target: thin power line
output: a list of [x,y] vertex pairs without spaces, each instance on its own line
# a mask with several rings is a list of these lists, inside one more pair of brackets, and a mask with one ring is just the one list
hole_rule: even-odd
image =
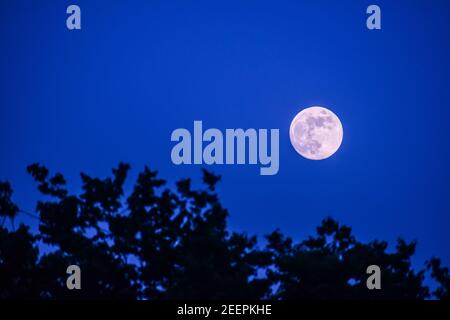
[[[40,217],[37,215],[30,212],[26,211],[22,209],[19,209],[18,212],[23,213],[28,216],[38,220],[40,220]],[[105,232],[109,232],[110,231],[100,226],[96,226],[100,229]],[[125,209],[121,211],[121,213],[127,210]]]
[[40,220],[40,217],[37,215],[26,211],[22,209],[19,209],[18,211],[33,218]]

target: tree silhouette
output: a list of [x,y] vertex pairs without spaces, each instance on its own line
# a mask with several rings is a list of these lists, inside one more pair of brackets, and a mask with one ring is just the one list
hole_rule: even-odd
[[[270,279],[280,283],[280,288],[275,296],[282,299],[392,299],[423,299],[428,297],[428,289],[423,285],[424,271],[415,272],[411,267],[410,259],[415,250],[415,243],[407,243],[400,239],[397,245],[397,251],[393,253],[386,253],[388,245],[385,241],[375,241],[365,244],[357,242],[351,234],[351,229],[346,226],[340,226],[334,219],[328,218],[317,228],[317,235],[293,246],[292,240],[284,237],[277,231],[268,236],[268,249],[272,254],[273,260],[276,270],[269,273]],[[382,290],[368,290],[366,284],[367,275],[366,270],[369,265],[378,265],[382,271]]]
[[[449,299],[450,277],[447,268],[442,267],[439,259],[434,258],[427,262],[423,270],[414,271],[410,263],[416,244],[398,240],[395,253],[387,253],[388,244],[383,241],[375,241],[365,244],[357,241],[349,228],[329,218],[325,219],[317,229],[316,235],[297,243],[277,230],[266,236],[266,245],[258,244],[256,237],[229,231],[227,225],[228,211],[221,205],[215,187],[221,178],[203,169],[203,188],[193,188],[190,179],[179,180],[174,189],[166,188],[166,182],[157,176],[157,172],[146,168],[140,173],[134,186],[127,197],[124,191],[124,185],[130,166],[121,163],[112,172],[112,176],[102,179],[81,173],[82,189],[80,193],[70,193],[61,174],[50,175],[48,169],[38,164],[31,165],[27,168],[45,199],[37,202],[36,211],[39,216],[39,232],[35,235],[23,224],[16,229],[4,227],[5,218],[12,220],[22,210],[11,200],[12,189],[8,182],[0,182],[0,218],[4,221],[0,227],[0,298],[100,299],[107,298],[142,299],[340,299],[423,299],[428,298]],[[366,268],[374,263],[382,269],[382,290],[368,290],[366,286]],[[80,266],[82,273],[82,290],[67,290],[66,285],[66,268],[73,264]],[[440,284],[433,292],[423,284],[426,271]]]
[[13,191],[9,183],[10,182],[1,182],[0,180],[0,217],[2,217],[2,223],[1,225],[3,226],[7,218],[13,220],[17,214],[18,210],[18,207],[11,200],[11,198]]
[[436,258],[432,258],[427,264],[427,268],[432,271],[432,277],[440,284],[433,293],[436,298],[443,300],[450,300],[450,278],[449,269],[446,267],[442,267],[440,259]]

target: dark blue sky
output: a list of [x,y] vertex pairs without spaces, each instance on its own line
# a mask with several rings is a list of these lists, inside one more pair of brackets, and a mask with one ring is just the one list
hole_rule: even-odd
[[[0,180],[10,180],[15,190],[15,199],[23,209],[33,212],[37,195],[35,185],[25,171],[26,165],[37,161],[65,174],[72,188],[79,188],[79,171],[104,177],[120,161],[129,162],[133,167],[128,186],[145,164],[160,171],[161,176],[172,182],[181,177],[200,177],[199,166],[176,166],[171,163],[171,131],[182,126],[192,130],[193,120],[202,120],[205,128],[280,128],[280,170],[277,176],[259,176],[259,166],[217,166],[210,168],[224,176],[219,191],[224,205],[231,211],[230,224],[233,229],[261,235],[278,228],[295,238],[304,238],[328,214],[352,227],[357,237],[365,241],[377,238],[393,241],[399,236],[419,241],[417,262],[436,254],[450,265],[450,169],[450,43],[450,1],[399,1],[312,1],[81,1],[32,1],[2,0],[0,8]],[[344,127],[344,143],[334,156],[324,161],[309,161],[299,156],[290,145],[288,131],[291,120],[301,109],[313,105],[324,105],[339,115]],[[368,31],[365,25],[367,5],[377,3],[382,9],[382,31]],[[68,4],[79,4],[82,12],[82,31],[67,31],[65,24]]]

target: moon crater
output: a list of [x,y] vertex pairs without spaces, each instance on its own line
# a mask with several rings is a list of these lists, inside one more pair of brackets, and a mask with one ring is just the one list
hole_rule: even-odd
[[339,148],[342,142],[343,136],[343,130],[342,125],[338,117],[331,111],[323,107],[315,106],[303,110],[295,116],[291,124],[290,129],[290,140],[295,150],[304,157],[311,160],[322,160],[327,158],[334,154]]

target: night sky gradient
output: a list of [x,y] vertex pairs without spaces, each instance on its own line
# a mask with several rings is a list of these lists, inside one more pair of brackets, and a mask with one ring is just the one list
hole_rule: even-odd
[[[39,162],[65,175],[72,191],[80,187],[79,172],[104,177],[122,160],[133,166],[126,186],[130,189],[138,172],[147,164],[173,184],[178,178],[191,177],[200,182],[200,166],[174,166],[170,160],[171,132],[178,127],[193,130],[193,120],[202,120],[204,128],[280,128],[280,170],[277,176],[259,176],[259,166],[215,166],[208,168],[223,176],[218,191],[224,206],[230,210],[231,229],[261,236],[277,228],[298,240],[311,233],[324,217],[331,216],[351,227],[360,240],[383,239],[393,243],[398,236],[419,241],[416,264],[434,255],[442,257],[446,265],[450,265],[450,89],[450,0],[370,1],[343,0],[273,1],[107,1],[1,0],[0,7],[0,180],[9,180],[15,191],[13,199],[25,210],[33,212],[38,194],[35,184],[26,172],[26,165]],[[313,105],[323,105],[339,115],[344,128],[344,143],[335,155],[324,161],[309,161],[298,155],[289,142],[289,123],[301,109]],[[366,7],[377,3],[382,9],[382,31],[369,31],[366,27]],[[69,31],[66,27],[66,7],[78,3],[82,12],[82,31]],[[17,220],[37,226],[37,221],[20,214]]]

